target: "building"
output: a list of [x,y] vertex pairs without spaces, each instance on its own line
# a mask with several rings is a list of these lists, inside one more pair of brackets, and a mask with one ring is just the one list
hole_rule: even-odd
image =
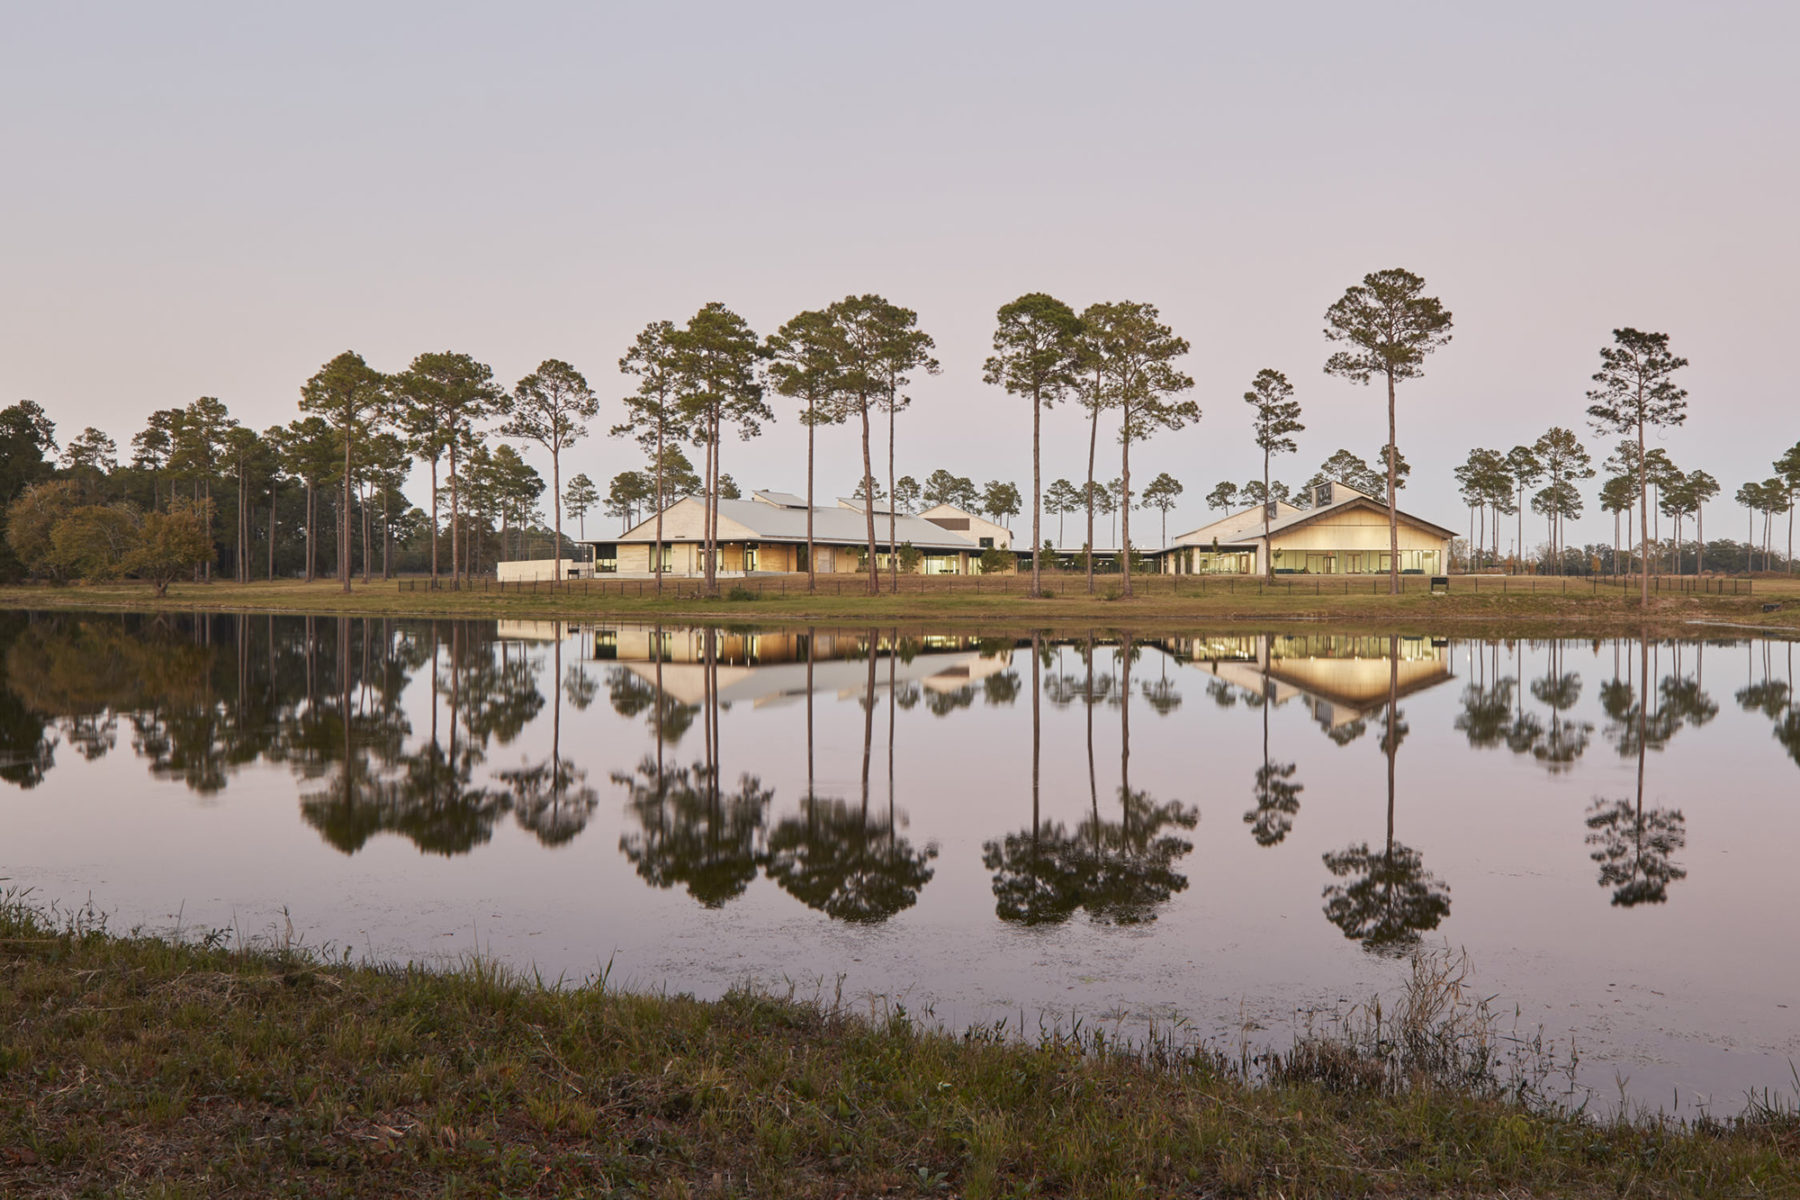
[[[1282,501],[1271,502],[1265,535],[1265,506],[1254,506],[1175,538],[1170,548],[1152,553],[1162,573],[1262,575],[1271,556],[1276,574],[1385,574],[1391,568],[1387,505],[1338,482],[1316,488],[1311,508],[1302,509]],[[1447,569],[1454,531],[1401,511],[1397,514],[1401,572],[1440,575]]]
[[[803,498],[784,492],[758,491],[750,499],[718,501],[718,576],[807,572],[807,505]],[[853,573],[866,569],[867,519],[858,501],[840,500],[836,507],[814,507],[811,512],[818,573]],[[976,569],[982,548],[974,538],[915,516],[894,516],[894,542],[901,547],[909,545],[921,553],[913,572],[928,574],[967,574]],[[705,574],[705,501],[698,497],[685,497],[668,506],[662,513],[662,573],[672,576],[697,576]],[[612,540],[589,540],[596,575],[650,575],[652,551],[658,537],[654,515]],[[878,566],[887,568],[890,550],[888,510],[877,506],[874,516]]]
[[938,504],[919,513],[920,518],[940,527],[970,537],[983,549],[992,548],[1010,550],[1012,546],[1012,532],[1005,527],[949,504]]

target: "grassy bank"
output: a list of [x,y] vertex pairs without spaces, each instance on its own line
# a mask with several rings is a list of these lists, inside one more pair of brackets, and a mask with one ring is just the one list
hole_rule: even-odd
[[1758,578],[1749,594],[1697,594],[1665,590],[1641,608],[1635,590],[1550,578],[1454,579],[1448,596],[1431,596],[1419,583],[1399,598],[1361,590],[1330,592],[1322,582],[1230,585],[1176,590],[1166,576],[1129,600],[1108,595],[1116,579],[1090,597],[1079,579],[1055,580],[1051,598],[1021,595],[1022,581],[931,581],[925,590],[873,597],[849,591],[808,595],[793,589],[709,600],[694,596],[692,584],[667,597],[582,589],[436,591],[388,582],[358,583],[348,595],[332,582],[176,585],[159,601],[145,585],[0,588],[0,604],[17,608],[114,608],[531,619],[810,622],[846,625],[901,622],[952,627],[1075,629],[1092,627],[1162,629],[1199,624],[1212,628],[1267,628],[1290,622],[1324,622],[1370,630],[1518,636],[1632,633],[1647,627],[1664,634],[1695,634],[1697,620],[1790,632],[1800,630],[1800,582]]
[[1248,1084],[1227,1060],[1195,1051],[1119,1052],[1094,1042],[933,1035],[896,1016],[874,1022],[827,1005],[736,994],[718,1002],[614,993],[599,985],[553,990],[480,965],[445,974],[324,964],[309,956],[113,936],[78,921],[55,924],[12,901],[0,904],[0,1188],[5,1196],[124,1195],[925,1196],[1339,1195],[1800,1196],[1800,1120],[1770,1111],[1696,1128],[1596,1122],[1530,1111],[1476,1083],[1455,1086],[1370,1065],[1366,1051],[1315,1045],[1274,1064],[1275,1083]]

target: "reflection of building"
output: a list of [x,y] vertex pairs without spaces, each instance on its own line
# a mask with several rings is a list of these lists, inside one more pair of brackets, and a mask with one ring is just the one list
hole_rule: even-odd
[[[1271,553],[1276,572],[1319,574],[1377,574],[1389,572],[1391,555],[1386,505],[1338,482],[1318,487],[1312,507],[1304,510],[1281,501],[1273,502],[1266,537],[1264,506],[1252,507],[1177,537],[1171,547],[1155,553],[1161,572],[1176,574],[1261,574]],[[1444,572],[1453,531],[1400,511],[1397,516],[1401,571],[1436,575]]]
[[[710,668],[706,630],[691,628],[609,627],[586,630],[584,657],[621,666],[653,685],[659,678],[665,695],[682,703],[699,704],[706,698],[709,669],[720,701],[747,701],[759,707],[806,695],[811,650],[811,689],[845,697],[862,694],[868,686],[870,641],[866,635],[778,630],[759,632],[713,630]],[[873,652],[878,659],[891,659],[894,684],[915,684],[928,691],[953,694],[1009,667],[1011,647],[984,650],[977,638],[928,637],[895,642],[876,638]],[[888,663],[876,670],[876,686],[885,687],[890,679]]]
[[[808,510],[804,499],[785,493],[761,490],[751,499],[718,501],[718,575],[803,573],[807,571]],[[867,549],[867,518],[858,501],[843,500],[835,507],[811,508],[812,534],[819,574],[852,573],[862,569]],[[968,574],[981,549],[975,538],[914,516],[895,516],[892,543],[917,550],[921,556],[914,570],[926,574]],[[661,536],[664,573],[673,576],[704,575],[706,506],[700,498],[686,496],[663,510]],[[657,536],[657,522],[654,516],[610,541],[589,540],[597,571],[648,576]],[[878,564],[886,568],[889,554],[889,514],[879,506],[874,518]]]
[[[1397,680],[1397,696],[1403,698],[1452,678],[1446,646],[1426,638],[1352,635],[1228,635],[1164,639],[1161,643],[1169,653],[1250,694],[1267,697],[1278,705],[1298,697],[1326,731],[1366,718],[1389,702],[1390,685]],[[1397,644],[1398,656],[1390,657],[1391,644]]]

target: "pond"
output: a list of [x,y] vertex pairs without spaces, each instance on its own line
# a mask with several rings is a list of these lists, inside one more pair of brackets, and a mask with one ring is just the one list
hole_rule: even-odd
[[1579,1049],[1584,1084],[1653,1108],[1736,1110],[1750,1088],[1791,1092],[1800,1051],[1800,956],[1793,954],[1793,856],[1800,843],[1800,723],[1791,643],[1758,639],[1497,641],[1329,632],[1006,635],[853,628],[771,629],[386,619],[15,613],[0,615],[0,883],[64,907],[93,904],[114,926],[283,938],[339,953],[440,964],[477,951],[555,977],[714,996],[745,980],[925,1013],[943,1024],[1115,1022],[1124,1034],[1170,1020],[1225,1047],[1288,1038],[1306,1015],[1396,991],[1415,944],[1465,949],[1508,1024]]

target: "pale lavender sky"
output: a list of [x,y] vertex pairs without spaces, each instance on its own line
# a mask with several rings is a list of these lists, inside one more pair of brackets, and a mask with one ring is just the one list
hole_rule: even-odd
[[[1560,422],[1588,434],[1583,393],[1613,326],[1666,330],[1689,359],[1690,422],[1663,441],[1679,466],[1711,470],[1726,486],[1711,532],[1743,536],[1728,496],[1800,435],[1788,350],[1799,306],[1800,7],[1790,3],[1074,5],[1041,2],[886,5],[6,4],[0,21],[0,400],[37,399],[67,435],[94,423],[126,445],[149,411],[215,394],[256,427],[291,420],[300,382],[345,347],[393,370],[422,350],[468,350],[510,382],[552,355],[581,367],[607,401],[598,428],[618,418],[616,360],[641,326],[722,299],[762,331],[850,292],[877,291],[918,311],[945,364],[900,423],[899,470],[1030,480],[1027,408],[978,379],[997,305],[1045,289],[1079,307],[1098,299],[1150,300],[1188,340],[1203,422],[1134,453],[1136,482],[1168,469],[1189,488],[1170,532],[1207,520],[1201,496],[1217,479],[1257,473],[1242,393],[1261,366],[1288,372],[1310,427],[1275,474],[1297,482],[1340,445],[1369,458],[1383,439],[1381,394],[1323,377],[1322,310],[1365,271],[1400,265],[1421,273],[1456,315],[1456,338],[1401,395],[1400,444],[1416,466],[1408,507],[1463,528],[1450,471],[1473,444],[1506,448]],[[757,442],[728,444],[723,465],[745,486],[801,487],[802,429],[787,414]],[[1049,418],[1045,479],[1083,472],[1086,430],[1073,408]],[[564,467],[602,480],[638,462],[629,444],[599,436],[574,448]],[[853,487],[854,434],[828,432],[822,491]],[[1610,538],[1611,522],[1590,514],[1577,536]]]

